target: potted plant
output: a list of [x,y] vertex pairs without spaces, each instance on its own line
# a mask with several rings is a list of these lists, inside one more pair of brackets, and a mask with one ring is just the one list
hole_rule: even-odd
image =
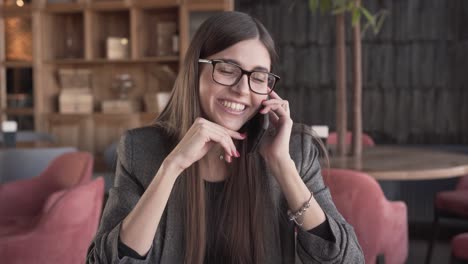
[[319,10],[322,12],[330,12],[335,15],[336,23],[336,119],[337,141],[337,154],[343,157],[346,153],[345,137],[347,130],[346,80],[345,28],[346,26],[345,16],[347,12],[351,15],[353,43],[353,106],[352,155],[361,155],[362,151],[361,136],[362,138],[362,52],[361,39],[362,35],[361,28],[361,17],[365,18],[367,23],[365,24],[364,31],[369,28],[373,29],[374,34],[378,33],[383,23],[386,13],[383,9],[374,15],[361,4],[361,0],[309,0],[309,7],[312,12]]

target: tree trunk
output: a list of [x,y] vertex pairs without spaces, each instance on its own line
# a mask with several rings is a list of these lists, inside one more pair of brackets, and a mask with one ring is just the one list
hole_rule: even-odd
[[[352,156],[360,156],[362,153],[362,56],[361,37],[361,33],[360,22],[359,19],[353,27],[352,33],[353,37],[353,118],[352,145]],[[356,0],[356,5],[360,7],[360,0]]]
[[347,130],[347,111],[346,88],[346,75],[345,32],[345,17],[344,13],[336,14],[336,120],[337,142],[337,154],[340,156],[346,156],[346,142],[345,142]]

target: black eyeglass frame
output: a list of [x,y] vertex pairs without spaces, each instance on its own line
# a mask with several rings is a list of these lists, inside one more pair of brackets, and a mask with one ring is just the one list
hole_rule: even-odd
[[[212,79],[217,83],[224,86],[233,86],[237,84],[242,78],[243,75],[247,75],[248,79],[248,83],[250,91],[257,94],[263,95],[267,95],[271,93],[273,91],[276,86],[276,84],[281,78],[277,75],[270,72],[260,71],[249,71],[245,70],[240,66],[232,62],[222,60],[218,59],[211,60],[207,59],[199,59],[198,62],[201,63],[211,64],[213,66],[212,75]],[[214,75],[214,73],[215,67],[217,63],[225,63],[230,64],[237,67],[241,70],[241,74],[238,78],[233,84],[229,85],[224,84],[219,82],[215,80]],[[258,72],[265,73],[274,77],[275,78],[275,82],[273,86],[268,93],[260,93],[255,91],[251,88],[250,79],[251,74],[256,73],[254,72]]]

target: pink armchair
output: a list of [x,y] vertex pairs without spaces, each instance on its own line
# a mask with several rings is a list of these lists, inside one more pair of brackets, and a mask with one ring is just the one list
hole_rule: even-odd
[[93,181],[56,192],[49,196],[45,204],[38,215],[28,219],[18,228],[5,230],[2,226],[3,231],[8,231],[0,235],[0,255],[3,263],[16,264],[24,263],[49,264],[61,263],[74,264],[81,264],[85,262],[87,248],[89,245],[97,230],[101,212],[104,192],[104,179],[101,177]]
[[461,233],[463,234],[459,234],[452,239],[451,246],[452,250],[451,259],[451,264],[458,264],[467,263],[468,259],[468,233]]
[[45,202],[49,195],[59,190],[65,189],[90,180],[92,176],[93,164],[93,156],[85,152],[69,152],[61,155],[54,159],[50,164],[39,176],[28,179],[15,181],[0,185],[0,225],[4,225],[5,221],[11,222],[12,220],[24,217],[32,217],[39,214]]
[[344,217],[354,228],[365,257],[366,263],[375,263],[379,257],[383,254],[386,264],[400,264],[405,263],[408,253],[408,237],[407,214],[406,204],[402,202],[389,202],[385,197],[378,183],[370,176],[364,173],[349,170],[333,169],[324,169],[322,173],[325,183],[329,188],[334,202],[338,210]]
[[[435,196],[434,207],[434,217],[432,230],[432,234],[429,239],[428,244],[428,248],[425,263],[430,264],[431,263],[432,255],[434,244],[437,239],[439,231],[441,219],[446,218],[450,219],[467,220],[468,218],[468,176],[463,176],[458,182],[455,190],[437,192]],[[467,235],[465,233],[465,240]]]

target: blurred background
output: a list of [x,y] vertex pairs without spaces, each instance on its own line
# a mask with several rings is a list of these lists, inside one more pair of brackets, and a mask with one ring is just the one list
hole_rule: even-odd
[[[74,263],[65,244],[81,243],[83,249],[76,251],[76,258],[84,261],[85,249],[95,234],[101,211],[113,182],[116,162],[116,148],[120,137],[126,130],[150,124],[166,104],[191,37],[205,19],[219,12],[236,10],[248,13],[264,24],[276,42],[279,60],[272,70],[282,78],[277,85],[278,93],[289,101],[293,120],[311,127],[326,146],[330,159],[321,158],[322,174],[339,210],[355,228],[368,263],[468,263],[468,165],[468,57],[468,2],[464,0],[288,0],[0,0],[0,183],[0,254],[12,263],[42,263],[41,252],[56,252],[62,263]],[[75,215],[86,215],[78,225],[94,227],[87,232],[66,233],[77,226],[66,216],[74,210]],[[76,207],[52,214],[54,202],[68,204],[58,193],[71,195]],[[367,204],[357,203],[359,199],[368,200]],[[23,240],[24,233],[33,238]],[[70,237],[61,237],[57,230]]]

